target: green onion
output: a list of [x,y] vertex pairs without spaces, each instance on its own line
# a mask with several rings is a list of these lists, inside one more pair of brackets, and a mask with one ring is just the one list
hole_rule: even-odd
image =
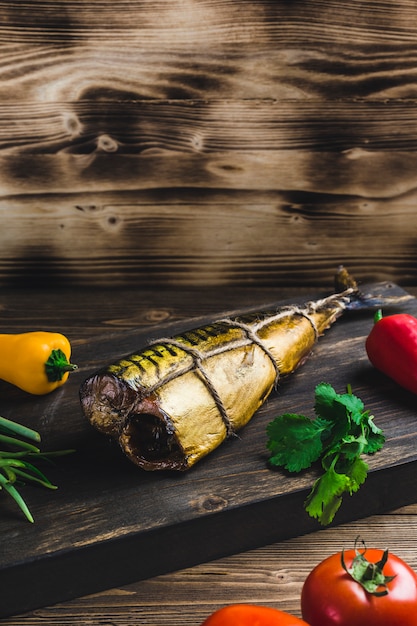
[[0,449],[0,490],[4,490],[14,500],[29,522],[33,523],[34,519],[26,503],[17,488],[16,483],[20,485],[25,483],[36,484],[49,489],[57,489],[57,486],[51,483],[44,473],[39,470],[33,461],[47,461],[56,456],[61,456],[75,451],[72,450],[64,450],[49,452],[41,452],[40,448],[23,439],[29,439],[29,441],[39,443],[41,438],[38,432],[8,419],[0,417],[0,444],[4,449]]

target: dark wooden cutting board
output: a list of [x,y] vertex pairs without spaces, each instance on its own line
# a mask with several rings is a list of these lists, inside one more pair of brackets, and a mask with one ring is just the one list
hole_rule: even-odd
[[[56,492],[26,487],[24,494],[36,521],[28,524],[10,499],[2,497],[0,523],[0,618],[149,577],[312,531],[321,527],[304,512],[303,503],[317,474],[315,468],[294,476],[268,467],[265,429],[271,419],[284,411],[313,415],[314,387],[321,381],[329,382],[341,393],[348,383],[374,415],[376,423],[384,429],[387,440],[384,450],[369,459],[370,471],[367,481],[357,494],[346,498],[333,523],[339,523],[387,510],[414,501],[417,482],[417,399],[375,370],[367,359],[364,344],[372,325],[373,312],[347,313],[320,340],[307,362],[295,373],[283,381],[245,428],[186,473],[146,473],[127,461],[116,446],[91,428],[82,415],[78,397],[79,386],[86,377],[100,367],[144,345],[150,340],[197,326],[210,320],[202,318],[162,325],[152,331],[125,330],[74,342],[74,360],[80,367],[63,387],[49,396],[34,398],[1,383],[2,415],[33,426],[35,415],[44,450],[74,448],[77,452],[61,459],[45,473],[60,486]],[[405,295],[396,285],[382,284],[377,286],[381,293]],[[399,309],[417,315],[417,300],[411,297]]]

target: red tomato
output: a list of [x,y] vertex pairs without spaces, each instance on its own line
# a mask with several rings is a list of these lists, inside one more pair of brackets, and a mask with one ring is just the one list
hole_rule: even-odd
[[231,604],[216,611],[207,618],[200,626],[309,626],[303,620],[274,608],[250,604]]
[[[344,569],[342,563],[342,552],[329,557],[317,565],[308,576],[303,586],[301,598],[302,617],[312,626],[417,626],[417,575],[403,560],[392,554],[387,554],[387,560],[382,569],[382,573],[386,578],[385,595],[372,595]],[[370,563],[378,563],[384,557],[384,550],[369,549],[362,553]],[[359,555],[357,550],[348,550],[343,553],[346,567],[350,572],[355,558]],[[379,593],[384,591],[384,586],[378,588]]]

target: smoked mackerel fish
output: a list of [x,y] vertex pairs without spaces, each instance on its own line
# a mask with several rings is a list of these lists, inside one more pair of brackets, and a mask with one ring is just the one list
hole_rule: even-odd
[[[97,430],[116,439],[124,453],[133,463],[146,470],[187,470],[246,425],[277,384],[280,377],[290,374],[305,360],[320,335],[334,323],[345,310],[369,305],[370,299],[361,294],[355,281],[341,266],[336,275],[337,292],[328,297],[299,306],[286,306],[272,310],[223,319],[169,338],[161,338],[105,367],[85,380],[80,389],[80,399],[84,415]],[[371,304],[378,306],[382,303],[377,300]]]

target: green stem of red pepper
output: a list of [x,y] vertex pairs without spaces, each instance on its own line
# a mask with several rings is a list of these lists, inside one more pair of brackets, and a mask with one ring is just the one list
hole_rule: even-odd
[[375,314],[374,317],[374,323],[376,323],[382,319],[383,317],[382,310],[380,309],[378,309]]

